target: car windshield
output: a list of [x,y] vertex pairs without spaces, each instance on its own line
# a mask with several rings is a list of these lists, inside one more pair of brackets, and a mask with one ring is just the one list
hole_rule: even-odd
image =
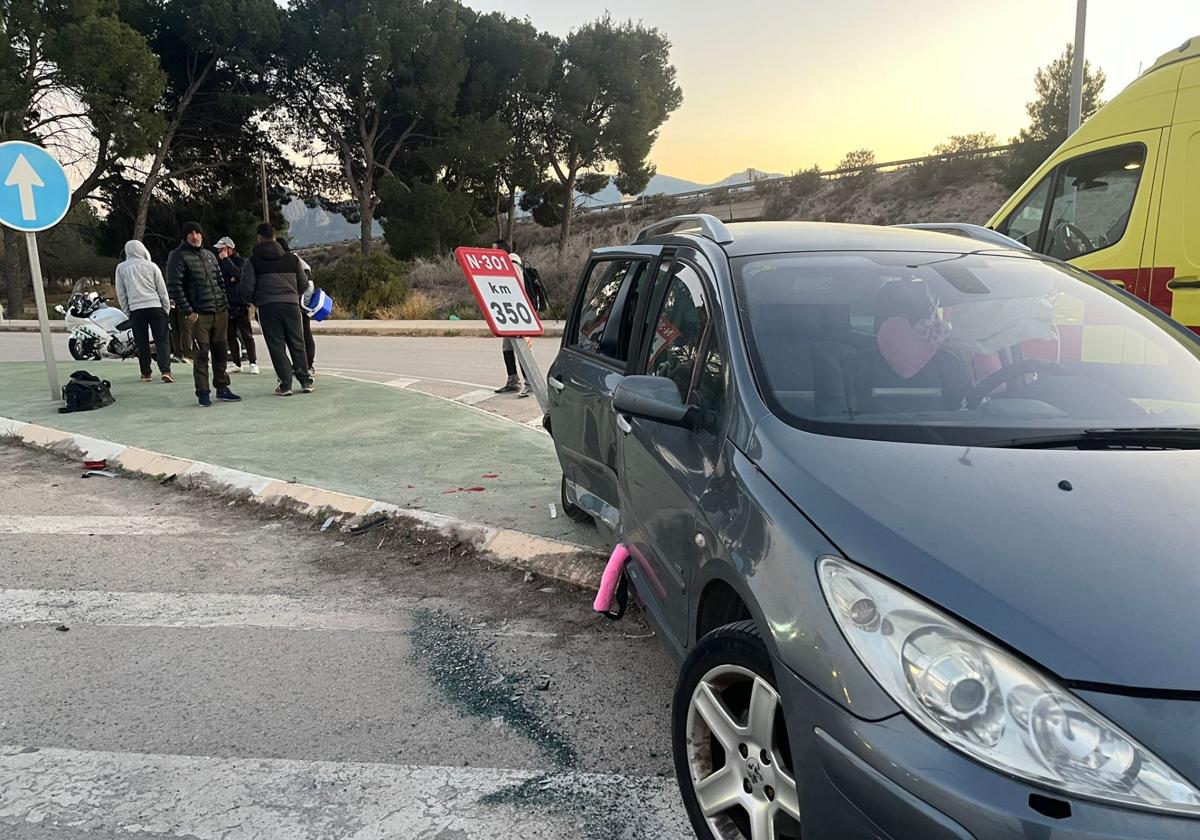
[[746,257],[733,259],[739,310],[749,341],[756,378],[773,412],[794,426],[830,434],[936,443],[979,444],[1098,429],[1200,427],[1200,344],[1187,332],[1084,272],[1037,256],[983,250],[968,254],[873,252],[808,253]]

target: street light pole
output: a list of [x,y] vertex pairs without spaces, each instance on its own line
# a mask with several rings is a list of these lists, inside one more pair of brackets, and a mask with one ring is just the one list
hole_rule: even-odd
[[1068,135],[1074,133],[1080,126],[1082,119],[1082,90],[1084,74],[1085,57],[1084,43],[1085,39],[1087,0],[1077,0],[1077,11],[1073,57],[1068,126]]
[[263,209],[263,221],[270,224],[267,182],[265,159],[265,154],[260,157],[260,174]]

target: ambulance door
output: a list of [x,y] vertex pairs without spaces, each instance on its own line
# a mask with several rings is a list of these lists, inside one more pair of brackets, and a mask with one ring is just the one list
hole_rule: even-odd
[[1169,302],[1172,317],[1200,332],[1200,62],[1193,62],[1183,68],[1176,110],[1176,123],[1171,127],[1168,141],[1151,275],[1152,292]]

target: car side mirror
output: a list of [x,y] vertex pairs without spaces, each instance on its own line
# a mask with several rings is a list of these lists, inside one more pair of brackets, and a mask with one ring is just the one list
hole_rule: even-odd
[[638,375],[626,377],[615,390],[613,397],[613,407],[616,412],[673,426],[690,429],[694,427],[694,408],[684,403],[675,382],[665,377]]

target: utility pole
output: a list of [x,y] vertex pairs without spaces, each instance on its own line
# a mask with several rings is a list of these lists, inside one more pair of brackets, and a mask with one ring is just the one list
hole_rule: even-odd
[[270,222],[268,196],[267,181],[265,161],[265,155],[260,155],[260,172],[263,210],[263,221],[269,224]]
[[1084,50],[1087,4],[1087,0],[1077,0],[1077,12],[1075,32],[1068,127],[1068,135],[1072,134],[1079,128],[1082,118],[1082,91],[1085,59]]

